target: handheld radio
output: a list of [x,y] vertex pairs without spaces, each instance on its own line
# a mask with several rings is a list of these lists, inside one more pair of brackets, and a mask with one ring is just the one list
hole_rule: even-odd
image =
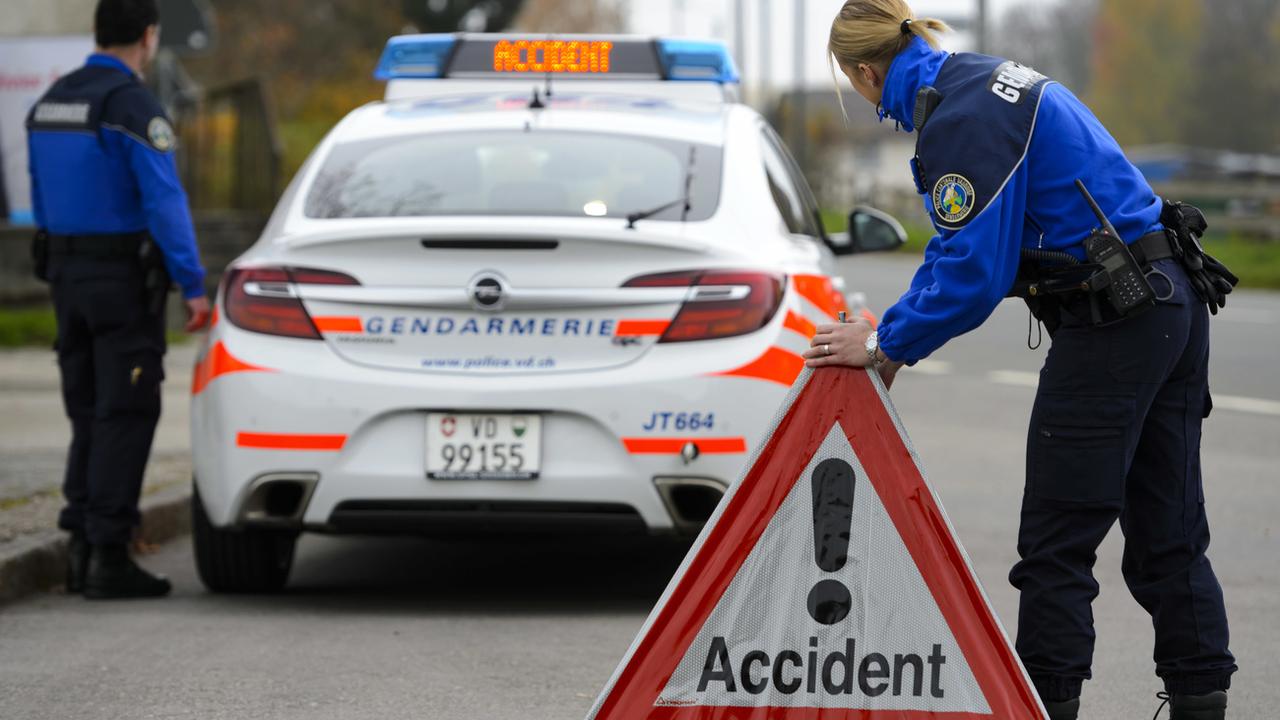
[[1084,242],[1087,258],[1102,269],[1092,282],[1105,291],[1112,306],[1122,316],[1127,316],[1154,304],[1156,295],[1135,258],[1080,179],[1076,179],[1075,185],[1100,222],[1101,228],[1095,228]]

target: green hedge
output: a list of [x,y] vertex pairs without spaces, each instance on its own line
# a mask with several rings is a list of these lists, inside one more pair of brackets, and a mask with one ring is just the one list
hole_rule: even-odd
[[51,347],[56,337],[56,323],[54,313],[50,307],[12,309],[0,308],[0,347],[40,346]]

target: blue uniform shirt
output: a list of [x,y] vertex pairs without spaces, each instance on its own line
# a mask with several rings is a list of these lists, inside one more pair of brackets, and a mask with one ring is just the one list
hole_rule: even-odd
[[917,160],[911,168],[938,234],[927,244],[924,261],[902,298],[885,312],[878,332],[881,349],[889,358],[912,363],[929,355],[949,340],[981,325],[1013,286],[1022,247],[1066,251],[1083,258],[1083,241],[1098,222],[1073,184],[1080,178],[1127,243],[1159,228],[1161,201],[1100,122],[1068,89],[1029,69],[999,58],[973,54],[947,55],[917,38],[891,62],[882,101],[883,112],[910,132],[917,93],[922,86],[936,87],[943,99],[918,135]]
[[204,270],[201,266],[186,195],[180,183],[174,156],[175,137],[171,125],[157,100],[124,63],[106,54],[90,55],[85,66],[59,79],[32,109],[27,121],[33,209],[37,226],[55,235],[127,234],[148,230],[162,251],[169,275],[181,288],[185,299],[203,295]]

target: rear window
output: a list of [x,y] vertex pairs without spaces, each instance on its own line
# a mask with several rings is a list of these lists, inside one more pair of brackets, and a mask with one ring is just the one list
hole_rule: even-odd
[[[326,159],[305,201],[305,215],[314,218],[341,218],[458,215],[523,215],[624,218],[631,213],[649,210],[683,198],[687,171],[693,166],[688,221],[705,220],[713,215],[719,199],[721,176],[721,149],[717,146],[645,137],[536,130],[435,133],[347,143],[335,147]],[[681,220],[682,208],[676,201],[672,207],[651,217],[662,220]]]

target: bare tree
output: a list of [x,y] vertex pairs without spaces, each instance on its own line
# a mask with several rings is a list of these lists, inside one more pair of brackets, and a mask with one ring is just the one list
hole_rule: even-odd
[[515,19],[514,28],[523,32],[552,33],[624,33],[627,25],[627,0],[526,0],[522,11]]
[[1184,133],[1187,144],[1249,152],[1280,152],[1280,125],[1274,115],[1280,107],[1280,78],[1275,69],[1280,61],[1280,4],[1273,0],[1234,0],[1230,2],[1207,2],[1201,45],[1196,59],[1195,80],[1173,101],[1191,106]]
[[521,9],[524,0],[401,0],[404,16],[426,32],[448,32],[461,30],[475,32],[492,32],[505,29]]
[[991,38],[992,50],[994,54],[1012,59],[1034,68],[1052,77],[1078,94],[1085,94],[1090,82],[1090,57],[1093,41],[1092,30],[1097,12],[1097,0],[1059,0],[1051,4],[1026,1],[1012,7],[1001,17],[997,32]]

